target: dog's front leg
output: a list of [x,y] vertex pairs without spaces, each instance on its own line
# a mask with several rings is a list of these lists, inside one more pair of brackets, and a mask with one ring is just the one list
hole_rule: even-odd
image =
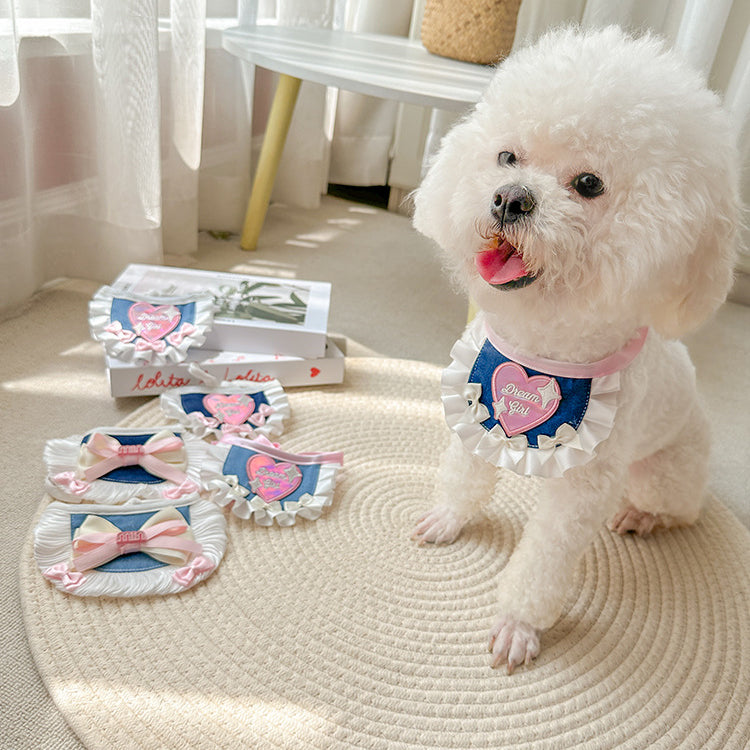
[[518,546],[500,575],[499,588],[499,607],[501,614],[491,630],[489,645],[493,668],[506,664],[509,674],[520,664],[527,664],[538,655],[540,649],[539,636],[541,631],[550,627],[559,617],[574,577],[579,560],[618,504],[625,478],[625,470],[599,466],[597,470],[571,470],[564,478],[548,480],[543,489],[538,506],[530,517]]
[[450,441],[441,457],[436,479],[435,491],[436,505],[418,520],[411,538],[422,544],[427,542],[439,544],[450,544],[456,539],[466,523],[476,512],[479,505],[491,497],[497,478],[497,469],[482,459],[468,452],[457,435],[452,432]]

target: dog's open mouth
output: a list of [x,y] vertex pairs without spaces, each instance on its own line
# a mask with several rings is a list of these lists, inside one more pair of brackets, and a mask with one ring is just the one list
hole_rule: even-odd
[[499,237],[489,246],[475,255],[475,264],[478,272],[482,279],[494,287],[499,288],[511,289],[523,287],[535,281],[537,276],[529,271],[519,251],[504,237]]

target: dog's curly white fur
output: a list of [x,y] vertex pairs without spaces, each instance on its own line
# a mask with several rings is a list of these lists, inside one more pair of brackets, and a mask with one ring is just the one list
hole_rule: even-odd
[[[557,30],[502,62],[478,107],[446,136],[415,196],[414,225],[442,247],[449,267],[494,331],[523,354],[576,363],[595,362],[622,348],[640,326],[651,329],[642,352],[621,375],[620,402],[614,427],[592,461],[545,482],[543,493],[499,582],[499,617],[489,639],[493,666],[506,665],[510,671],[537,656],[540,633],[558,619],[581,555],[608,519],[619,533],[693,523],[700,513],[707,476],[710,425],[698,402],[694,371],[686,350],[676,338],[701,324],[724,300],[731,284],[739,215],[737,158],[730,127],[717,96],[664,43],[650,36],[634,38],[614,27],[595,31]],[[418,522],[413,537],[421,542],[450,543],[493,490],[498,470],[467,451],[453,434],[438,471],[435,508]],[[489,247],[499,253],[515,250],[517,269],[498,280],[478,270],[477,256]]]

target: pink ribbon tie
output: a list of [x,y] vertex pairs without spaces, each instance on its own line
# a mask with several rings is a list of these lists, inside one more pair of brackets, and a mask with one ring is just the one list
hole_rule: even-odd
[[195,335],[198,329],[190,323],[184,323],[179,330],[174,332],[166,337],[167,342],[168,342],[174,346],[178,346],[183,343],[185,337]]
[[256,426],[261,426],[265,424],[266,418],[272,415],[275,410],[267,404],[261,404],[253,415],[251,415],[248,421]]
[[120,556],[140,551],[148,552],[149,549],[168,549],[192,555],[199,555],[203,547],[197,542],[179,536],[188,529],[187,523],[173,520],[155,524],[147,528],[134,531],[96,532],[81,535],[73,540],[73,564],[77,571],[84,571],[98,567]]
[[182,498],[183,496],[197,491],[200,489],[199,485],[187,477],[185,481],[174,487],[164,489],[161,494],[165,498],[175,500]]
[[159,353],[163,353],[166,349],[166,343],[162,340],[150,341],[139,337],[135,344],[136,351],[153,351]]
[[189,479],[183,471],[161,459],[159,455],[183,449],[185,445],[180,438],[174,435],[140,445],[121,445],[115,437],[94,432],[86,444],[88,451],[101,459],[84,471],[84,478],[90,482],[103,476],[118,468],[135,465],[140,465],[151,474],[179,485]]
[[59,582],[67,591],[72,591],[79,587],[86,579],[80,572],[70,570],[69,566],[65,563],[60,563],[50,567],[43,571],[43,576],[49,580]]
[[90,488],[90,484],[77,478],[75,472],[70,471],[57,474],[52,477],[52,480],[57,484],[67,489],[72,494],[79,496],[84,495]]
[[190,586],[194,581],[198,575],[212,571],[215,566],[210,560],[200,554],[192,560],[188,565],[176,571],[173,575],[173,580],[180,585],[184,587]]
[[212,417],[208,417],[203,414],[199,412],[193,412],[196,416],[197,421],[207,427],[212,429],[216,429],[220,425],[220,421],[216,418]]
[[105,331],[114,335],[123,343],[131,343],[136,337],[135,333],[129,330],[123,329],[122,324],[118,321],[114,321],[105,327]]

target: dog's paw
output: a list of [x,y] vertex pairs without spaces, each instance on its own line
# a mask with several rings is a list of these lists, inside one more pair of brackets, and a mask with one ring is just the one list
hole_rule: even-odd
[[660,523],[660,516],[639,510],[632,506],[629,506],[617,513],[608,525],[610,530],[621,535],[633,532],[640,536],[645,536],[651,533]]
[[526,623],[509,617],[502,616],[497,620],[490,633],[489,650],[492,655],[492,661],[491,665],[493,669],[505,664],[508,674],[512,674],[519,665],[527,665],[540,654],[540,644],[539,631]]
[[411,538],[421,545],[425,543],[444,544],[450,544],[457,538],[465,524],[465,520],[459,516],[448,506],[442,505],[435,507],[418,519]]

